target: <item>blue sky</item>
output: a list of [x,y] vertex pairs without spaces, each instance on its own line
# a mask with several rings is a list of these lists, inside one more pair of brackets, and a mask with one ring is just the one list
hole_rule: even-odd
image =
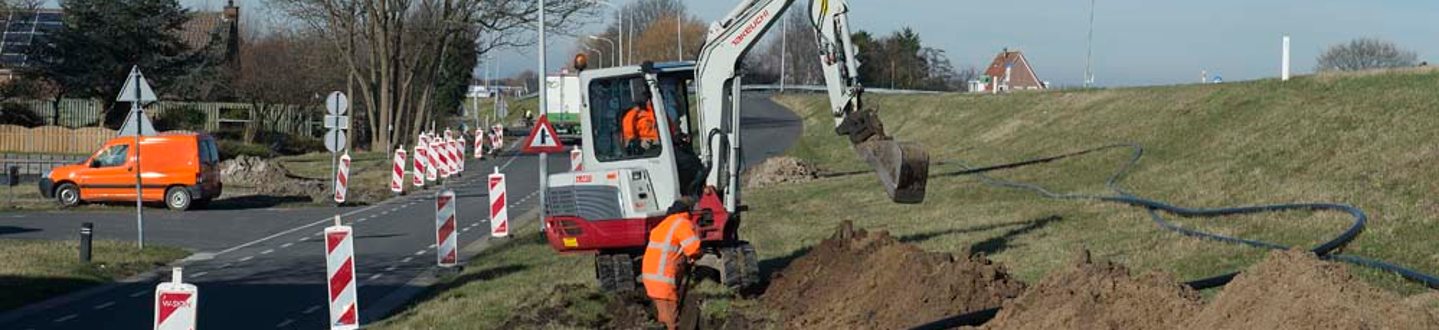
[[[1198,82],[1201,69],[1220,74],[1228,81],[1278,77],[1281,35],[1292,35],[1295,73],[1312,72],[1315,57],[1327,46],[1360,37],[1378,37],[1398,43],[1402,47],[1418,52],[1422,60],[1439,63],[1439,0],[1216,0],[1194,1],[1155,0],[1098,0],[1095,21],[1094,65],[1098,84],[1108,86],[1150,85]],[[1042,79],[1065,86],[1082,83],[1089,5],[1088,0],[1033,0],[993,1],[945,0],[850,0],[855,28],[882,34],[907,26],[916,30],[928,45],[946,50],[955,64],[982,67],[1006,46],[1024,51]],[[502,51],[495,60],[501,76],[537,67],[533,48]],[[685,0],[691,12],[708,21],[726,14],[740,0]],[[573,39],[558,37],[550,40],[550,69],[561,68],[572,53]],[[220,7],[224,0],[182,0],[186,5]],[[262,0],[243,0],[241,6],[259,6]],[[594,32],[603,28],[597,23],[583,31]],[[797,1],[795,9],[804,9],[809,1]]]

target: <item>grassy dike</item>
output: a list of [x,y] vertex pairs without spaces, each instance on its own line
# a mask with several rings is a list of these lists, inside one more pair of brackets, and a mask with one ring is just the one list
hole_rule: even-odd
[[[933,157],[932,175],[960,170],[958,163],[974,165],[1001,163],[1119,142],[1143,143],[1148,149],[1146,157],[1122,185],[1137,195],[1171,201],[1181,206],[1206,207],[1301,201],[1331,201],[1358,205],[1372,216],[1368,229],[1345,252],[1384,259],[1424,270],[1439,271],[1439,229],[1432,211],[1439,210],[1439,200],[1427,196],[1439,188],[1439,173],[1427,169],[1439,160],[1439,92],[1439,71],[1299,77],[1286,83],[1272,80],[1239,83],[989,95],[869,96],[869,105],[879,109],[891,134],[925,144]],[[1089,248],[1095,256],[1124,263],[1137,271],[1160,270],[1191,278],[1238,270],[1263,258],[1264,251],[1183,237],[1156,227],[1140,209],[1102,203],[1045,200],[1027,192],[988,187],[972,176],[943,176],[930,179],[928,197],[922,205],[891,204],[870,173],[747,190],[744,203],[751,206],[741,233],[757,247],[765,273],[777,271],[831,233],[835,225],[848,219],[860,227],[886,231],[928,250],[985,253],[1031,284],[1070,260],[1075,249]],[[496,328],[523,303],[547,298],[579,302],[559,317],[600,319],[605,298],[585,299],[594,289],[591,257],[557,255],[538,239],[532,224],[521,229],[516,238],[492,247],[471,261],[468,267],[409,309],[374,326],[380,329]],[[1302,212],[1207,219],[1173,219],[1179,224],[1223,233],[1299,245],[1315,244],[1348,226],[1348,218],[1339,214]],[[790,95],[776,98],[804,118],[805,132],[788,154],[811,161],[833,174],[869,170],[841,138],[833,135],[826,101],[821,95]],[[994,173],[996,177],[1040,183],[1064,191],[1106,193],[1102,183],[1130,154],[1115,150],[1074,159]],[[1355,267],[1362,279],[1404,294],[1423,290],[1395,276]],[[754,301],[711,299],[707,311],[717,314],[734,305],[754,311]],[[555,294],[552,287],[574,283],[589,289]]]

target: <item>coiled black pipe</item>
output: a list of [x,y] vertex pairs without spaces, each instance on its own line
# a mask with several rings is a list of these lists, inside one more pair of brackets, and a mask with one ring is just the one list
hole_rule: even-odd
[[[1140,144],[1129,143],[1108,145],[1054,156],[1031,159],[1018,162],[982,167],[971,167],[958,163],[964,170],[943,175],[975,175],[988,185],[1007,188],[1029,190],[1049,199],[1084,200],[1094,200],[1117,203],[1145,208],[1153,221],[1161,227],[1184,235],[1234,244],[1239,244],[1268,249],[1291,249],[1292,247],[1276,243],[1222,235],[1183,227],[1166,220],[1160,212],[1185,217],[1212,217],[1247,214],[1304,210],[1345,212],[1354,220],[1347,229],[1331,239],[1308,249],[1322,259],[1336,260],[1395,273],[1407,279],[1439,290],[1439,277],[1384,261],[1352,255],[1333,253],[1359,236],[1368,221],[1367,216],[1361,209],[1348,205],[1329,203],[1293,203],[1224,208],[1210,208],[1198,209],[1181,207],[1160,201],[1139,197],[1124,190],[1119,183],[1143,157],[1144,149]],[[1118,148],[1128,148],[1133,150],[1130,158],[1108,178],[1105,185],[1115,195],[1096,195],[1069,193],[1058,193],[1036,184],[994,178],[983,173],[1053,161]],[[1185,284],[1198,290],[1226,285],[1239,273],[1231,273],[1188,281]]]

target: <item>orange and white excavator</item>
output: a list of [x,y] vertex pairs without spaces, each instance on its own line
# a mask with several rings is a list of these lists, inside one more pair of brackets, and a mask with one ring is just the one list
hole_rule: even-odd
[[[596,274],[603,289],[620,291],[636,289],[640,260],[646,246],[648,232],[664,218],[667,207],[684,196],[697,201],[691,216],[699,227],[704,255],[696,265],[713,269],[725,285],[742,290],[760,282],[758,260],[753,247],[738,236],[743,211],[741,188],[741,76],[737,73],[741,59],[783,16],[796,0],[745,0],[723,19],[712,24],[697,62],[650,63],[584,71],[583,57],[577,57],[575,69],[579,70],[583,171],[549,175],[547,190],[544,234],[552,247],[563,253],[596,253]],[[872,166],[893,202],[916,203],[923,202],[929,163],[928,154],[916,144],[897,141],[886,134],[875,110],[864,108],[855,47],[850,38],[847,3],[842,0],[811,0],[810,13],[821,56],[814,60],[821,61],[837,135],[847,136],[857,154]],[[622,139],[622,121],[629,108],[652,103],[657,119],[659,142],[638,146]]]

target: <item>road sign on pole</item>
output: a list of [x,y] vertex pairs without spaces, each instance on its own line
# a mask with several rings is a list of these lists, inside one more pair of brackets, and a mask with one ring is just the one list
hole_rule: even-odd
[[196,328],[198,299],[198,290],[195,285],[182,282],[182,267],[174,267],[172,271],[172,281],[158,284],[155,289],[153,329],[158,330],[192,330]]
[[557,132],[547,119],[547,115],[541,115],[539,119],[531,131],[529,136],[521,143],[522,151],[526,153],[539,154],[564,152],[565,148],[564,144],[558,139]]
[[458,238],[457,223],[457,202],[454,190],[446,189],[438,193],[436,200],[436,240],[437,264],[441,267],[454,267],[457,263]]
[[141,143],[141,136],[155,134],[155,130],[143,112],[143,104],[156,101],[155,95],[148,83],[144,78],[137,65],[132,67],[132,71],[127,78],[125,86],[117,97],[117,102],[130,102],[131,110],[120,131],[120,136],[134,135],[135,165],[135,180],[137,228],[137,244],[139,248],[144,249],[144,230],[142,192],[142,173],[144,169],[141,165],[140,147]]
[[329,298],[329,328],[333,330],[351,330],[359,328],[357,284],[355,279],[354,264],[353,232],[351,227],[342,225],[338,214],[335,218],[335,225],[325,229],[327,279]]

